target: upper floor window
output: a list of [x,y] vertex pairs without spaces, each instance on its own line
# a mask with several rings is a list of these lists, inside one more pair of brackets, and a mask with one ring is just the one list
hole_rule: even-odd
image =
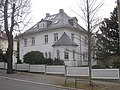
[[44,35],[45,43],[48,43],[48,35]]
[[35,45],[35,37],[32,37],[31,39],[32,41],[32,45]]
[[60,59],[60,51],[58,49],[56,53],[57,53],[57,59]]
[[66,50],[64,53],[64,59],[68,59],[67,60],[69,59],[69,54]]
[[24,46],[27,46],[27,39],[24,39]]
[[44,28],[46,28],[46,23],[45,22],[41,22],[40,24],[39,22],[39,29]]
[[74,40],[74,33],[71,33],[71,38],[73,42]]
[[55,42],[58,41],[58,33],[54,33],[54,40]]

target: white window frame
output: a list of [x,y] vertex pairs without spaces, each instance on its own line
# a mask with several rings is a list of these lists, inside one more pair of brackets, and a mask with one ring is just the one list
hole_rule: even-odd
[[69,52],[68,51],[64,51],[64,59],[67,60],[69,59]]
[[46,51],[45,54],[45,58],[48,58],[47,53]]
[[56,51],[57,57],[57,59],[60,59],[60,51],[58,50]]
[[54,33],[54,42],[57,42],[58,40],[58,33]]
[[74,33],[71,33],[71,40],[74,41]]
[[51,58],[51,52],[49,52],[49,58]]
[[73,60],[75,60],[75,50],[73,50]]
[[87,59],[88,55],[87,57],[87,52],[83,52],[83,61],[88,61],[88,57]]
[[45,43],[48,43],[48,35],[44,35]]
[[25,37],[24,41],[24,45],[26,48],[27,44],[27,39]]
[[30,45],[34,46],[35,44],[35,37],[32,37],[31,40],[32,40],[32,44]]

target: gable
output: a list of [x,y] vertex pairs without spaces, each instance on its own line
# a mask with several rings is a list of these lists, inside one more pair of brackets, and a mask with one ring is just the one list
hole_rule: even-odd
[[74,42],[72,41],[68,35],[64,32],[62,36],[60,38],[56,43],[52,45],[53,47],[56,46],[67,46],[65,45],[70,46],[79,46]]

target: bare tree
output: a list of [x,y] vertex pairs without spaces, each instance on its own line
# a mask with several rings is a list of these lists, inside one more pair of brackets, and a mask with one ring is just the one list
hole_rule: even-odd
[[91,82],[91,61],[92,55],[91,57],[92,53],[92,49],[93,50],[95,46],[95,42],[92,41],[94,41],[93,39],[95,36],[94,35],[96,27],[101,23],[97,21],[99,20],[97,17],[98,12],[102,5],[103,5],[104,1],[105,0],[78,0],[77,3],[79,7],[80,10],[83,14],[80,13],[80,14],[74,10],[71,10],[78,15],[82,20],[84,20],[87,31],[87,41],[84,42],[87,42],[88,46],[88,57],[87,55],[88,60],[89,72],[89,79]]
[[26,28],[24,27],[28,24],[29,20],[27,17],[29,15],[30,11],[30,0],[3,0],[3,3],[0,9],[0,13],[4,15],[1,15],[0,18],[0,22],[3,23],[3,30],[5,30],[8,40],[7,57],[8,55],[7,62],[7,73],[9,74],[13,73],[12,64],[13,60],[12,55],[13,57],[13,36],[14,32],[19,32],[17,31],[21,32],[19,31],[24,29],[22,28]]

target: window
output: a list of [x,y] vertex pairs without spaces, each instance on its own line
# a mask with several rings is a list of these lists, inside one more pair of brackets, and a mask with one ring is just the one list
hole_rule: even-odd
[[69,54],[66,50],[64,53],[64,59],[69,59]]
[[39,29],[44,28],[46,28],[46,23],[44,22],[40,22],[39,25]]
[[51,58],[51,52],[49,52],[49,58]]
[[75,50],[73,50],[73,60],[75,60]]
[[60,59],[60,51],[58,49],[56,53],[57,53],[57,59]]
[[27,46],[27,39],[24,39],[24,46]]
[[45,27],[45,25],[46,24],[42,23],[42,27]]
[[45,58],[47,58],[47,52],[45,52]]
[[59,20],[57,20],[53,23],[56,24],[57,24]]
[[71,38],[73,42],[74,40],[74,33],[71,33]]
[[48,35],[44,35],[45,41],[45,43],[48,43]]
[[83,52],[83,60],[85,61],[89,60],[87,58],[87,52]]
[[32,41],[32,45],[35,45],[35,37],[32,37],[31,39]]
[[58,41],[58,33],[55,33],[54,36],[54,40],[55,42]]

